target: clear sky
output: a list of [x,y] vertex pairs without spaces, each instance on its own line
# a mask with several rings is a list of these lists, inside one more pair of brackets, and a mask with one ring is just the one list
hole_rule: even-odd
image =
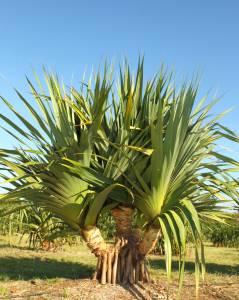
[[[199,70],[202,74],[202,81],[201,90],[202,94],[210,90],[211,94],[224,95],[222,100],[214,111],[215,113],[223,110],[228,107],[235,106],[234,111],[224,119],[224,123],[239,133],[239,6],[239,0],[189,0],[159,1],[128,0],[112,1],[50,0],[8,0],[0,2],[0,94],[8,98],[18,106],[17,99],[12,91],[12,85],[26,93],[25,74],[31,74],[31,67],[40,72],[42,65],[54,70],[62,76],[66,82],[70,83],[73,77],[76,82],[81,79],[85,67],[96,67],[106,59],[113,60],[117,63],[127,56],[131,65],[135,66],[140,53],[145,55],[145,67],[147,76],[156,72],[162,61],[167,65],[174,67],[179,77],[190,77],[194,72]],[[1,148],[11,144],[1,131]],[[1,112],[5,112],[5,108],[0,105]]]

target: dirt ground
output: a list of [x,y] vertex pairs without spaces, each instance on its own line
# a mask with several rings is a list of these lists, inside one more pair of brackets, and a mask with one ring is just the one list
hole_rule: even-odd
[[[159,282],[152,284],[132,286],[106,285],[101,285],[97,282],[86,279],[76,280],[64,280],[66,279],[55,282],[47,282],[43,280],[19,281],[13,281],[5,282],[0,284],[1,295],[0,299],[10,299],[45,300],[72,299],[83,300],[129,300],[133,299],[148,300],[164,299],[173,300],[177,298],[177,286],[172,284],[168,292],[166,286]],[[200,288],[199,297],[200,300],[213,300],[217,299],[226,300],[235,300],[239,299],[239,283],[233,282],[230,284],[222,285],[206,285]],[[187,300],[195,299],[195,286],[186,284],[182,292],[182,299]]]

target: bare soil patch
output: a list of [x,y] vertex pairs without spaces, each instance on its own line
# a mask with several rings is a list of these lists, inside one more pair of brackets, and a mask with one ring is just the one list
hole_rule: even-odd
[[[124,286],[105,284],[107,285],[102,285],[97,282],[88,279],[72,280],[67,280],[63,279],[55,282],[41,280],[21,281],[16,281],[2,282],[0,285],[0,290],[1,294],[0,299],[20,299],[43,300],[58,299],[97,300],[129,300],[133,299],[148,300],[164,299],[173,300],[177,298],[177,286],[173,284],[170,287],[169,292],[165,283],[158,282],[152,283],[154,284]],[[217,299],[226,300],[235,300],[239,299],[239,283],[211,285],[205,285],[200,288],[199,300],[213,300]],[[195,287],[189,284],[185,284],[182,294],[182,299],[188,300],[195,299]]]

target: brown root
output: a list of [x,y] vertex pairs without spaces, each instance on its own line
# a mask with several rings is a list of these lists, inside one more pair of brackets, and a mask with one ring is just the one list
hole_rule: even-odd
[[101,277],[101,284],[106,284],[106,280],[107,268],[107,257],[108,259],[107,253],[104,253],[103,258],[102,270]]
[[107,275],[107,282],[110,283],[112,282],[112,258],[113,254],[110,250],[108,253],[108,257],[107,264],[108,262]]
[[135,283],[137,284],[139,280],[140,274],[140,261],[136,260],[135,271]]
[[146,265],[145,266],[145,280],[147,283],[151,282],[150,274]]
[[149,272],[145,264],[145,256],[154,248],[160,234],[159,230],[154,228],[150,228],[143,233],[140,229],[136,228],[132,229],[132,220],[133,208],[123,207],[113,209],[112,214],[116,221],[118,237],[114,245],[108,246],[101,235],[100,230],[94,226],[89,226],[82,229],[82,235],[91,251],[98,259],[96,270],[93,276],[94,280],[98,279],[101,284],[111,283],[114,284],[118,283],[129,284],[137,284],[139,281],[144,282],[149,282],[151,281]]
[[142,261],[144,260],[140,261],[140,265],[139,276],[139,281],[140,281],[144,282],[145,278],[144,265],[144,261]]
[[118,249],[115,250],[114,260],[112,272],[112,284],[114,284],[115,286],[117,278],[117,274],[118,258]]
[[132,265],[130,271],[129,282],[132,284],[136,283],[135,282],[135,267],[136,266]]
[[98,258],[96,269],[93,275],[92,279],[95,280],[99,278],[100,274],[99,275],[101,268],[101,262],[102,260],[100,256]]
[[116,281],[119,285],[121,282],[121,271],[122,273],[121,268],[121,259],[118,253],[118,261],[116,273]]
[[137,284],[139,281],[144,282],[151,282],[149,272],[145,264],[145,260],[138,255],[137,248],[133,247],[132,243],[128,243],[123,238],[122,240],[118,240],[114,247],[112,246],[108,248],[109,249],[100,255],[98,259],[96,270],[94,274],[93,279],[98,279],[101,284],[111,283],[114,284],[118,283],[129,284]]
[[129,249],[128,254],[125,260],[125,270],[123,280],[123,284],[125,284],[129,281],[129,277],[132,265],[132,254],[130,250]]

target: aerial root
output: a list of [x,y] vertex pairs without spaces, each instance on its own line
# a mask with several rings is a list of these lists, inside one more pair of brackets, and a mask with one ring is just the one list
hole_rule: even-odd
[[108,259],[107,253],[104,253],[103,256],[102,270],[101,279],[101,284],[104,284],[102,285],[106,284],[107,267],[107,257]]
[[93,279],[98,279],[102,285],[108,283],[116,285],[116,283],[121,284],[137,284],[139,281],[144,282],[151,282],[150,274],[143,258],[136,257],[136,253],[135,248],[124,240],[119,239],[116,244],[107,251],[103,252],[98,258],[96,270],[93,276]]

